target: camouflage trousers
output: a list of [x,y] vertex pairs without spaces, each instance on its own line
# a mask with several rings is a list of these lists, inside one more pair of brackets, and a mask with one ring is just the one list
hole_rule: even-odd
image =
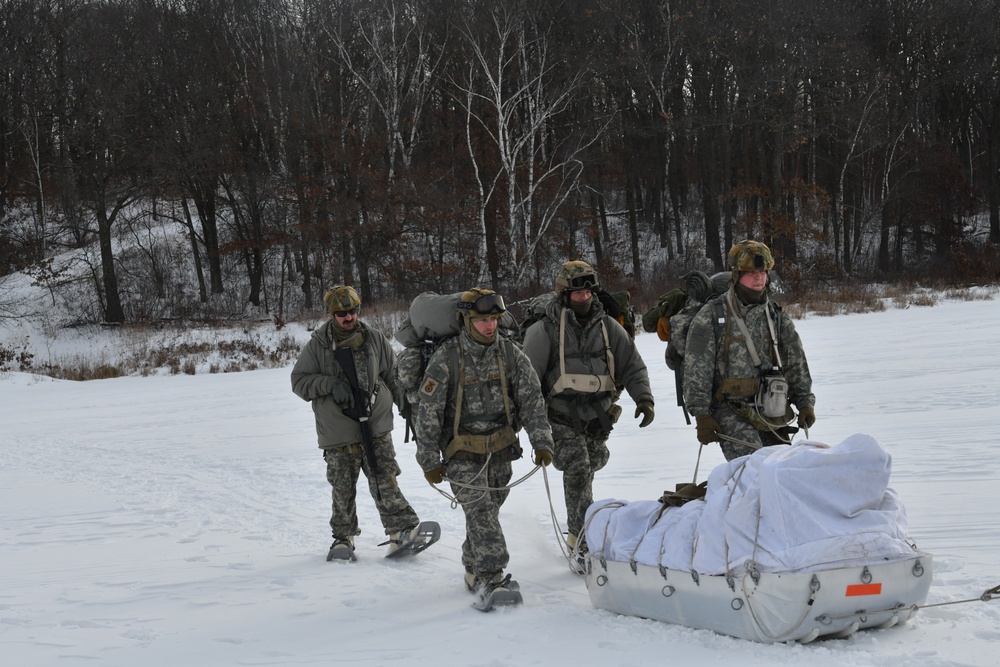
[[555,446],[552,466],[563,473],[564,498],[567,510],[567,529],[571,534],[582,537],[586,511],[593,502],[593,482],[595,473],[606,465],[610,457],[610,452],[607,446],[608,433],[595,436],[578,433],[571,427],[557,423],[551,423],[552,431]]
[[466,536],[462,546],[462,562],[467,572],[483,577],[503,571],[509,561],[509,555],[499,516],[500,510],[510,491],[505,488],[512,476],[512,466],[510,461],[499,461],[493,456],[484,470],[484,462],[480,460],[450,460],[446,465],[446,476],[455,482],[482,487],[488,486],[496,490],[486,491],[451,484],[452,491],[465,512]]
[[419,522],[417,515],[403,495],[396,480],[400,472],[392,442],[391,432],[373,439],[378,475],[372,475],[361,443],[324,450],[324,456],[327,466],[327,479],[332,488],[332,513],[330,524],[334,538],[346,538],[361,534],[358,523],[356,503],[356,491],[360,473],[363,472],[368,481],[368,487],[380,516],[386,535],[416,526]]
[[733,409],[725,403],[715,407],[712,414],[719,425],[721,432],[726,436],[751,443],[758,447],[753,447],[722,440],[720,445],[727,462],[742,456],[750,455],[759,447],[785,444],[774,434],[768,431],[761,431],[748,421],[734,413]]

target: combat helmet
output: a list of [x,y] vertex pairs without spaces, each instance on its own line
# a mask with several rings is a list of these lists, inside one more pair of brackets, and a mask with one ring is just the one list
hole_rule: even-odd
[[573,260],[563,264],[557,273],[555,279],[555,291],[561,293],[583,289],[599,290],[600,286],[596,272],[590,264],[581,260]]
[[503,297],[492,290],[481,287],[475,287],[462,293],[457,307],[459,316],[468,319],[476,317],[494,317],[499,318],[506,310]]
[[341,313],[360,308],[361,300],[356,290],[352,286],[336,285],[328,290],[324,296],[323,301],[328,312],[331,316],[337,313]]
[[743,240],[733,245],[728,255],[729,268],[734,272],[770,271],[774,266],[773,256],[768,246],[761,242],[750,240]]

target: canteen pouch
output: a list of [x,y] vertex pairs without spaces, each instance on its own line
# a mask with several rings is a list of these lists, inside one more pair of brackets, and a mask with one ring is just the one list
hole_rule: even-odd
[[788,405],[788,382],[779,371],[772,371],[761,378],[758,392],[755,399],[757,409],[761,416],[770,419],[781,419],[785,418]]

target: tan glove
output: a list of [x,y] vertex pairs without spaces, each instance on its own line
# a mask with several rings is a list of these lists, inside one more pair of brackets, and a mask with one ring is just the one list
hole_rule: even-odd
[[816,422],[816,417],[814,409],[811,407],[803,407],[799,409],[797,424],[801,428],[807,430]]
[[704,445],[713,442],[720,442],[721,440],[718,434],[720,430],[718,423],[711,415],[700,415],[696,416],[697,438],[700,443]]
[[553,458],[553,453],[547,449],[537,449],[534,453],[534,461],[535,465],[546,466],[551,465]]
[[445,472],[445,469],[442,465],[424,472],[425,479],[432,485],[440,484],[443,480]]

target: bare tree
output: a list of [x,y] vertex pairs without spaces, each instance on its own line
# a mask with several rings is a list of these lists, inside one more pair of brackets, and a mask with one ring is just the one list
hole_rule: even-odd
[[[497,285],[505,278],[513,289],[521,284],[536,248],[576,186],[583,167],[582,154],[599,137],[604,128],[585,136],[568,129],[563,115],[584,91],[585,71],[563,69],[551,50],[551,34],[557,27],[552,16],[528,13],[523,7],[508,4],[489,8],[476,24],[470,16],[461,28],[470,59],[462,79],[454,81],[456,98],[466,111],[468,148],[478,186],[480,201],[480,221],[484,239],[481,251],[486,257],[491,280]],[[500,266],[513,267],[509,275],[501,275]]]

